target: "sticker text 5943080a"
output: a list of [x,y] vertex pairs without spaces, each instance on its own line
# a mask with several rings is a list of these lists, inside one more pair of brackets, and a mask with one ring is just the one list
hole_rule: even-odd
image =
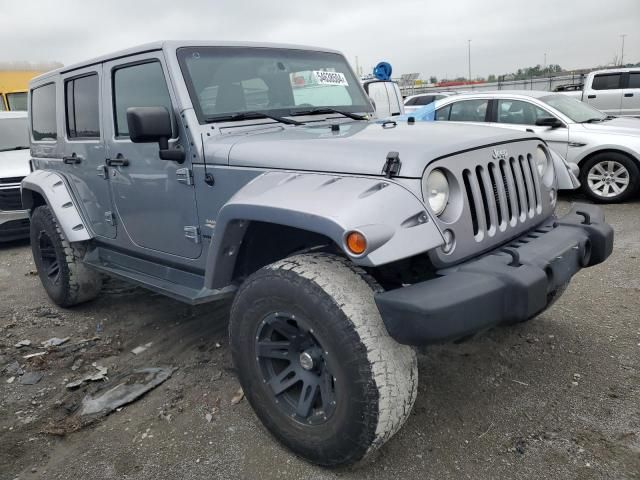
[[344,74],[339,72],[317,71],[312,71],[315,77],[318,84],[325,85],[333,85],[348,86],[347,80]]

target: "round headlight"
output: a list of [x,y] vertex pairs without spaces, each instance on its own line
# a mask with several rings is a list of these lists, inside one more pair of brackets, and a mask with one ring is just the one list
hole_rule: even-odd
[[549,161],[546,150],[542,147],[538,145],[535,156],[536,167],[539,174],[542,178],[548,167]]
[[443,212],[448,202],[450,189],[448,181],[445,174],[439,169],[433,169],[423,181],[423,194],[430,207],[434,214],[439,215]]

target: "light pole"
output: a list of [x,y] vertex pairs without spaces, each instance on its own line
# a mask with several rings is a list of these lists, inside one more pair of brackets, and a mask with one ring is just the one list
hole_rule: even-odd
[[624,49],[625,37],[628,35],[626,34],[621,34],[622,41],[621,54],[621,58],[620,62],[621,66],[624,66]]
[[545,51],[544,56],[544,60],[543,71],[546,71],[547,63],[547,54]]
[[470,82],[471,80],[471,51],[470,49],[471,41],[469,38],[468,43],[468,76]]

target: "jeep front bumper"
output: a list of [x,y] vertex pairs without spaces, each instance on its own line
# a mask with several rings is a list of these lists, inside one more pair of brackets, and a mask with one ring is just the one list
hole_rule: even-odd
[[439,272],[436,278],[394,290],[376,294],[375,300],[389,334],[401,344],[420,345],[440,342],[464,337],[500,324],[516,323],[533,317],[545,309],[553,292],[570,281],[571,277],[581,269],[601,263],[611,254],[613,247],[613,228],[604,222],[604,216],[600,208],[586,204],[576,204],[567,215],[560,219],[553,219],[509,243],[479,258]]

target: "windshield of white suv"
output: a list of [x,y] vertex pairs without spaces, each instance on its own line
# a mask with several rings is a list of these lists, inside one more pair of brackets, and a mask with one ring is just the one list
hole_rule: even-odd
[[28,111],[27,102],[27,92],[18,92],[16,93],[7,93],[7,101],[9,106],[9,110],[14,111]]
[[349,113],[372,111],[372,107],[343,56],[335,53],[289,49],[233,47],[189,47],[178,49],[178,57],[196,113],[201,121],[231,120],[239,118],[229,114],[235,114],[263,112],[279,117],[293,115],[299,112],[328,113],[327,108]]
[[592,107],[578,100],[568,96],[562,95],[550,95],[539,98],[541,101],[556,109],[576,123],[585,123],[601,121],[607,119],[607,115]]

